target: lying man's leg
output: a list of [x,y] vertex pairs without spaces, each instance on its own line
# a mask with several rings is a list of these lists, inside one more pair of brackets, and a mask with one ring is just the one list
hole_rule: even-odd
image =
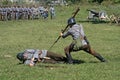
[[56,61],[57,62],[61,62],[59,61],[63,62],[66,62],[67,60],[67,58],[60,54],[59,54],[52,52],[48,51],[47,54],[46,58],[47,57],[48,57],[52,60]]

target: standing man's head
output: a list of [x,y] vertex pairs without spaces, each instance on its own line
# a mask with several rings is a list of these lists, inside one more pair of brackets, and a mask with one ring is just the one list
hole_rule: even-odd
[[71,26],[75,24],[76,24],[76,22],[74,18],[69,18],[67,23],[69,23],[67,24]]

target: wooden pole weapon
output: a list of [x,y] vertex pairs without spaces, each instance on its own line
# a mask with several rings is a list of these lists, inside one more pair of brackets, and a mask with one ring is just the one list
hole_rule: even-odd
[[[59,42],[58,41],[61,37],[60,35],[51,46],[48,50],[50,50],[55,44],[55,43]],[[79,11],[79,9],[80,11],[79,6],[74,13],[75,14],[71,17],[74,18],[75,18],[76,15]],[[68,24],[62,31],[63,34],[69,26]]]

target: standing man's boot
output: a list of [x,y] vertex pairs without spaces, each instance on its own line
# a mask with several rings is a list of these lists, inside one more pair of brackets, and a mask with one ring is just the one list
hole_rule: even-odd
[[73,60],[71,54],[67,53],[66,56],[69,64],[73,64]]
[[100,54],[96,54],[98,55],[94,56],[102,62],[107,62]]

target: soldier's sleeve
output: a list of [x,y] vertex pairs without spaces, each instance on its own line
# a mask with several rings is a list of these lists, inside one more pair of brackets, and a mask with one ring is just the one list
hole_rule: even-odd
[[65,38],[70,35],[70,32],[68,31],[62,35],[62,38]]

